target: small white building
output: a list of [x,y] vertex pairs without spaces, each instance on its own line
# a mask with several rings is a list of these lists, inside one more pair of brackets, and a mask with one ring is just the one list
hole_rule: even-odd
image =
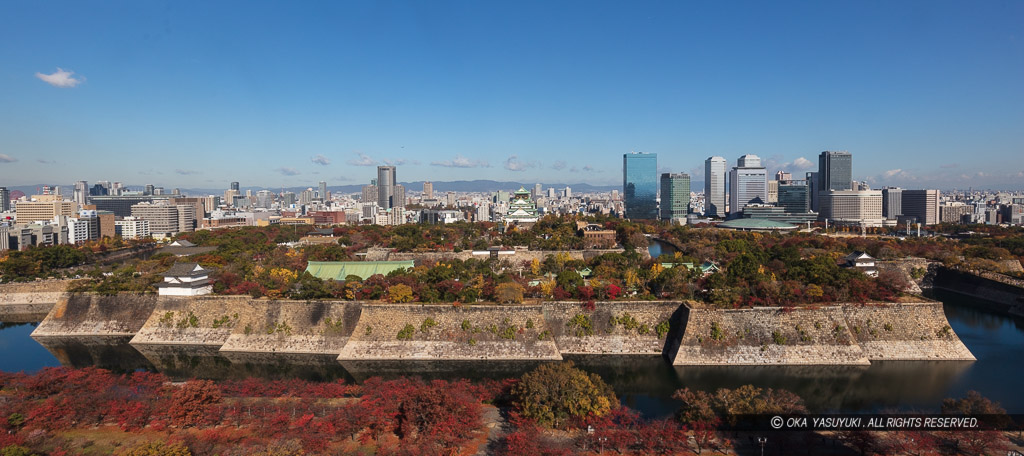
[[195,296],[208,294],[212,292],[212,286],[208,277],[208,271],[196,263],[177,263],[164,273],[164,281],[158,285],[158,294],[162,296]]
[[874,277],[878,277],[878,272],[875,258],[865,252],[859,251],[855,251],[845,257],[843,267],[856,268],[869,276]]

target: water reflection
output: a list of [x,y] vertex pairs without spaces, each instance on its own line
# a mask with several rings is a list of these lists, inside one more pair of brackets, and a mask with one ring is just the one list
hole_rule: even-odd
[[35,337],[36,341],[45,348],[64,366],[77,368],[90,367],[97,367],[117,372],[129,372],[139,370],[153,370],[154,366],[128,343],[132,336],[93,336],[91,337]]
[[363,381],[371,377],[377,376],[385,378],[393,378],[405,376],[415,376],[427,379],[444,379],[465,378],[470,380],[493,379],[500,379],[518,377],[542,364],[550,361],[517,360],[470,360],[448,361],[420,360],[385,360],[381,361],[363,360],[344,360],[339,363],[358,381]]

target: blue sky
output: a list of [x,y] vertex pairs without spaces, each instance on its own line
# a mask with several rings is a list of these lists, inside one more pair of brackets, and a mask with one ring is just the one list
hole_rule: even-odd
[[1024,1],[710,2],[499,1],[433,2],[228,2],[120,2],[0,1],[0,186],[106,180],[177,187],[222,188],[231,180],[268,187],[363,183],[376,173],[370,164],[397,163],[399,181],[488,179],[545,182],[621,183],[621,154],[633,151],[657,152],[664,171],[697,173],[707,155],[722,155],[732,163],[745,152],[762,156],[772,168],[799,172],[824,149],[852,151],[855,179],[908,187],[1024,187]]

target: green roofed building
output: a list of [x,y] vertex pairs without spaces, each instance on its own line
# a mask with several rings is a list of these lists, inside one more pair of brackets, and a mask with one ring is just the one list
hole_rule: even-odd
[[797,229],[797,226],[790,224],[766,219],[744,218],[738,218],[718,224],[717,227],[721,228],[725,228],[742,231],[787,231]]
[[363,261],[341,262],[325,262],[309,261],[305,272],[323,280],[332,279],[336,281],[344,281],[348,276],[353,275],[363,280],[377,274],[385,275],[396,270],[407,270],[414,267],[414,261]]

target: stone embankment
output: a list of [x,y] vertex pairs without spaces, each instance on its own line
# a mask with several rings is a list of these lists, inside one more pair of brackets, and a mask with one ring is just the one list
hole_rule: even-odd
[[874,360],[974,360],[975,358],[953,332],[945,316],[941,303],[928,303],[894,304],[854,306],[847,306],[843,309],[850,331],[869,359]]
[[949,327],[939,303],[902,304],[789,309],[763,308],[739,310],[693,309],[681,302],[598,302],[591,311],[575,301],[516,306],[484,305],[463,306],[324,301],[297,301],[254,299],[242,296],[218,297],[158,297],[154,295],[63,294],[33,334],[38,341],[65,341],[69,338],[130,338],[131,345],[156,365],[190,363],[188,357],[227,359],[272,361],[276,355],[302,356],[351,362],[418,362],[494,360],[533,362],[562,359],[562,355],[643,356],[664,355],[676,365],[803,364],[863,365],[874,359],[974,359]]
[[412,304],[408,305],[364,304],[359,319],[347,343],[339,355],[339,360],[510,360],[514,359],[559,360],[561,356],[546,322],[542,306],[513,306],[481,305],[465,306]]
[[343,302],[315,302],[278,300],[259,300],[241,296],[210,297],[210,296],[191,298],[161,298],[160,303],[131,342],[134,345],[202,345],[216,348],[223,352],[311,354],[337,354],[345,344],[358,316],[358,304]]
[[1024,317],[1024,281],[1000,274],[985,272],[972,273],[944,267],[939,267],[935,276],[934,287],[940,289],[967,295],[984,300],[974,304],[982,307],[1014,316]]
[[151,315],[157,306],[158,299],[157,295],[123,294],[108,296],[93,294],[74,294],[70,293],[61,296],[32,334],[35,339],[50,337],[90,337],[131,336],[136,334]]
[[842,308],[835,306],[816,309],[785,309],[776,307],[736,310],[704,309],[690,309],[685,330],[673,361],[675,365],[856,365],[870,364],[863,350],[855,341],[846,323]]
[[681,302],[615,302],[596,303],[594,310],[588,311],[578,302],[564,302],[544,303],[543,308],[544,316],[560,352],[564,354],[662,355],[673,313],[679,309]]
[[942,309],[941,302],[924,302],[908,304],[881,304],[867,305],[851,304],[818,308],[764,308],[733,310],[689,309],[685,331],[672,362],[677,365],[740,365],[785,364],[857,365],[879,360],[975,360],[973,356],[951,329]]
[[61,297],[71,281],[67,280],[47,280],[33,282],[0,284],[0,321],[7,322],[34,322],[41,321]]

